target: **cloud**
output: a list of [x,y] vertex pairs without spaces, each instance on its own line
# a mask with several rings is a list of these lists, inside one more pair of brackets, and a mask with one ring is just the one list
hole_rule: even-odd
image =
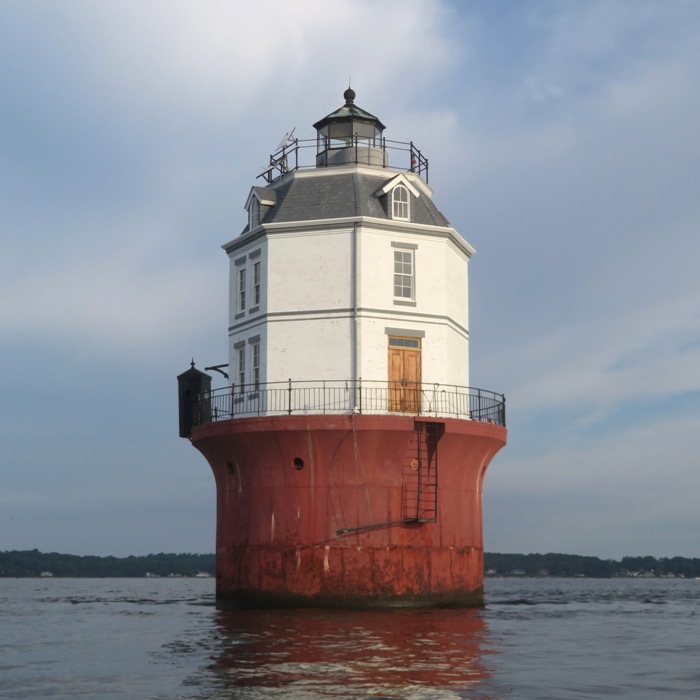
[[[182,317],[190,319],[189,332],[196,332],[203,321],[202,309],[218,309],[225,330],[225,312],[214,297],[211,281],[226,275],[225,256],[216,257],[218,246],[242,229],[242,204],[260,164],[299,111],[299,94],[307,94],[318,108],[303,107],[308,124],[339,103],[349,75],[367,101],[387,83],[402,83],[401,98],[407,100],[449,60],[451,45],[441,37],[448,11],[438,2],[371,3],[341,0],[331,6],[322,2],[249,4],[168,2],[52,5],[5,8],[5,53],[24,63],[25,84],[5,72],[2,80],[12,96],[4,140],[9,158],[0,168],[0,180],[8,183],[0,217],[12,240],[1,264],[0,317],[4,333],[31,332],[82,338],[86,342],[133,349],[182,337]],[[398,38],[420,32],[426,40],[420,63],[414,60],[414,47]],[[29,52],[23,38],[31,31],[42,52]],[[237,158],[237,149],[244,149],[243,168]]]
[[[136,237],[132,235],[124,242],[98,251],[88,249],[77,259],[63,259],[60,265],[50,259],[33,271],[5,279],[0,298],[0,321],[4,334],[41,332],[44,338],[69,335],[77,342],[101,344],[119,350],[129,349],[143,351],[144,346],[160,344],[182,339],[185,332],[196,333],[208,321],[202,311],[203,306],[218,308],[225,320],[225,295],[220,304],[213,302],[212,279],[219,279],[219,287],[225,286],[225,272],[211,263],[178,260],[173,266],[162,265],[158,258],[165,257],[163,232],[147,229],[142,237]],[[104,225],[94,230],[101,238],[119,241],[121,232]],[[183,318],[188,319],[187,328],[182,327]]]

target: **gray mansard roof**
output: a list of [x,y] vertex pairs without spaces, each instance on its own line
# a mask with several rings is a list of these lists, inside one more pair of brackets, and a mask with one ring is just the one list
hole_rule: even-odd
[[[260,213],[262,224],[363,216],[389,220],[391,202],[388,195],[376,194],[381,187],[397,175],[383,172],[379,177],[355,171],[346,173],[326,174],[316,177],[292,177],[275,188],[277,202]],[[424,192],[418,198],[409,193],[411,222],[425,225],[450,226],[449,222]]]

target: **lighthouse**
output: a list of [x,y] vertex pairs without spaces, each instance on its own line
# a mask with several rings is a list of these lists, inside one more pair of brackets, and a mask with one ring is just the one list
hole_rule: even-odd
[[[193,366],[179,377],[180,431],[207,460],[216,479],[216,592],[218,605],[237,607],[426,607],[479,605],[483,598],[482,487],[489,461],[506,444],[505,399],[500,393],[471,387],[469,363],[468,269],[474,250],[433,203],[427,159],[413,143],[387,140],[383,122],[355,104],[355,91],[347,89],[342,106],[315,123],[316,137],[306,141],[287,136],[245,198],[247,221],[242,231],[223,246],[230,264],[228,342],[228,363],[200,371]],[[212,389],[210,369],[226,376],[225,386]]]

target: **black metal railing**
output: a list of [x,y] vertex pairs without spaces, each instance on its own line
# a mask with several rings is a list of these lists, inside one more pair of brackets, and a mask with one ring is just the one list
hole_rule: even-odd
[[505,426],[505,396],[481,389],[449,385],[406,382],[351,381],[289,381],[254,385],[235,385],[204,392],[196,400],[194,425],[241,417],[301,414],[401,414],[468,419]]
[[[257,176],[265,179],[267,183],[272,183],[287,173],[298,169],[316,167],[328,167],[339,163],[328,155],[343,152],[343,163],[363,164],[417,173],[428,183],[429,162],[412,142],[404,142],[389,140],[385,138],[366,138],[355,135],[340,143],[336,140],[329,142],[326,148],[319,151],[318,139],[292,139],[285,143],[269,157],[269,165]],[[315,157],[305,153],[311,149],[315,150]],[[399,161],[391,163],[390,159]]]

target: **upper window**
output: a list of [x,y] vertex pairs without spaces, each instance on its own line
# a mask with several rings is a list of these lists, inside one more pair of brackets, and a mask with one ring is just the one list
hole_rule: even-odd
[[260,203],[257,197],[253,196],[249,208],[249,229],[251,230],[257,227],[260,223]]
[[260,284],[260,261],[253,263],[253,306],[259,306],[260,302],[261,285]]
[[392,189],[392,219],[409,220],[409,193],[407,188],[402,185],[398,185]]
[[238,311],[240,312],[245,311],[246,307],[246,269],[247,268],[243,267],[238,269]]
[[394,250],[394,297],[398,299],[409,300],[414,300],[415,277],[414,254],[414,250]]

